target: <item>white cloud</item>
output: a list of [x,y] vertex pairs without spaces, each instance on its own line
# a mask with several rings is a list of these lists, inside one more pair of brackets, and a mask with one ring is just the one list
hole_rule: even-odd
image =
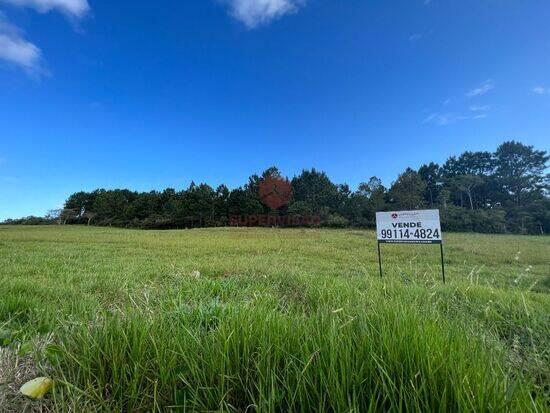
[[423,37],[424,36],[420,33],[415,33],[409,36],[409,41],[411,42],[415,42],[420,41]]
[[478,87],[471,90],[465,95],[470,98],[471,98],[484,95],[485,94],[491,90],[495,88],[494,83],[492,80],[487,80],[482,84]]
[[491,106],[487,105],[488,106],[474,106],[470,107],[470,111],[475,112],[470,115],[452,112],[442,113],[435,112],[431,114],[425,118],[423,123],[430,123],[435,124],[439,126],[447,126],[461,121],[468,120],[478,120],[483,119],[489,117],[487,112]]
[[305,2],[305,0],[220,0],[224,3],[228,5],[230,13],[236,19],[244,23],[247,28],[252,29],[268,23],[285,15],[296,12]]
[[37,46],[23,38],[19,29],[6,21],[4,16],[0,11],[0,59],[23,69],[29,74],[38,76],[44,72],[41,66],[42,56],[41,50]]
[[491,105],[472,105],[468,108],[473,112],[485,112],[490,110],[491,109]]
[[[0,10],[0,59],[21,68],[31,75],[38,77],[47,73],[42,64],[42,53],[39,47],[23,38],[21,30],[8,22],[4,14]],[[53,11],[57,11],[63,13],[74,21],[82,17],[90,11],[90,7],[87,0],[0,0],[0,3],[8,4],[19,7],[30,7],[42,13]]]
[[72,17],[80,18],[90,11],[90,7],[87,0],[0,0],[0,2],[4,2],[15,6],[32,8],[42,13],[45,13],[54,10],[58,11]]
[[[467,100],[461,97],[456,104],[457,99],[453,98],[448,98],[443,103],[443,107],[449,107],[453,102],[452,106],[456,107],[456,111],[449,111],[453,109],[439,109],[443,112],[432,112],[426,117],[424,119],[423,123],[428,123],[440,126],[447,126],[461,121],[470,120],[477,120],[487,118],[492,107],[491,105],[487,104],[482,105],[473,103],[465,107],[464,104]],[[483,95],[495,88],[493,80],[488,80],[477,88],[473,89],[465,95],[470,98]]]
[[474,113],[473,114],[472,119],[475,120],[483,119],[487,117],[489,112],[491,108],[491,105],[470,105],[469,110]]
[[541,95],[550,94],[550,88],[546,88],[542,86],[537,86],[532,89],[533,93]]
[[424,123],[434,123],[440,126],[446,126],[456,122],[468,119],[468,117],[463,115],[458,114],[448,112],[450,113],[433,113],[429,115],[429,116],[425,118]]
[[435,120],[438,115],[437,113],[433,113],[429,115],[424,119],[424,123],[427,123],[432,121]]

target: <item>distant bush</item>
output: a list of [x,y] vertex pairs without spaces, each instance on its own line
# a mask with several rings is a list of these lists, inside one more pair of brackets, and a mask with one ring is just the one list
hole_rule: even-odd
[[487,210],[480,209],[474,210],[469,210],[451,205],[441,211],[442,228],[447,231],[462,232],[498,233],[502,233],[506,232],[506,214],[503,209]]
[[0,225],[52,225],[58,223],[54,219],[45,217],[29,216],[24,218],[14,219],[8,219],[0,223]]
[[335,228],[344,228],[348,226],[349,225],[349,221],[344,217],[338,214],[330,214],[324,225],[325,226]]

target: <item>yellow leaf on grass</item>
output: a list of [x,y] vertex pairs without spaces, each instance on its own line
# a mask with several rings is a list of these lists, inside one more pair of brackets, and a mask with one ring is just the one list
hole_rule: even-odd
[[20,389],[20,392],[24,395],[32,398],[39,399],[43,397],[46,393],[50,391],[53,386],[53,380],[47,377],[39,377],[25,383]]

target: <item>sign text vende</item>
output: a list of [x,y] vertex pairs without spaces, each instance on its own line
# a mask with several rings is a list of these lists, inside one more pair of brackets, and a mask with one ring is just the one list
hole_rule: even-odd
[[416,210],[412,211],[403,211],[377,212],[376,216],[377,238],[380,243],[405,243],[426,244],[441,243],[442,240],[439,210]]

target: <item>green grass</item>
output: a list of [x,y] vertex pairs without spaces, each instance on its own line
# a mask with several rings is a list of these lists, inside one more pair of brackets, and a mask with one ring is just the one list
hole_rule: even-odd
[[13,354],[30,357],[39,370],[55,379],[56,386],[46,403],[24,401],[15,397],[2,397],[5,410],[44,408],[59,411],[257,411],[261,412],[466,411],[549,411],[550,403],[550,237],[445,234],[447,285],[441,284],[438,246],[382,245],[385,276],[380,280],[373,232],[287,229],[209,229],[178,231],[146,231],[77,227],[0,227],[0,342]]

